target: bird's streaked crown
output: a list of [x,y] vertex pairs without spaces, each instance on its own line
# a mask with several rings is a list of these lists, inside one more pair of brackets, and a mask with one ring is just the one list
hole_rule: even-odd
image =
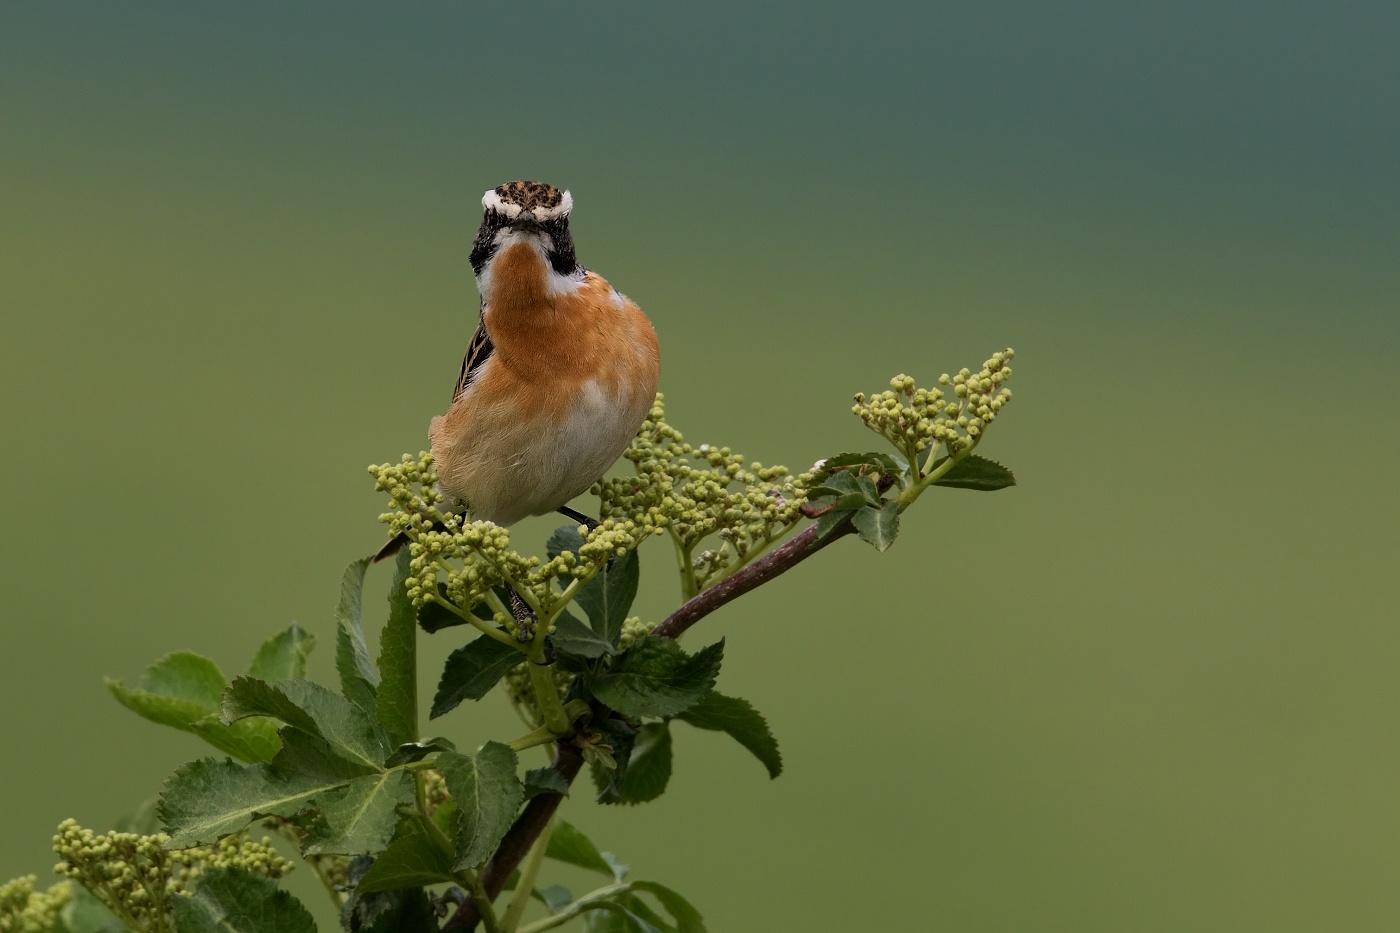
[[506,220],[529,219],[539,222],[566,217],[573,208],[571,194],[546,183],[531,181],[513,181],[486,191],[483,196],[482,205],[488,213],[495,212]]

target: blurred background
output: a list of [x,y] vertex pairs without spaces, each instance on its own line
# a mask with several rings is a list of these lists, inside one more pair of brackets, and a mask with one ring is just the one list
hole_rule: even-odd
[[[121,710],[102,687],[176,648],[197,650],[237,673],[263,639],[295,619],[321,639],[313,674],[332,678],[333,610],[342,566],[379,544],[381,501],[363,468],[424,446],[428,418],[446,407],[479,302],[466,258],[484,188],[527,177],[571,188],[579,257],[642,304],[660,333],[669,418],[688,436],[801,469],[823,454],[878,444],[848,412],[851,396],[907,371],[925,384],[1013,345],[1016,397],[980,450],[1018,470],[1020,486],[994,496],[943,489],[924,497],[885,556],[851,540],[703,622],[694,640],[729,639],[722,689],[752,699],[780,737],[788,771],[774,783],[740,747],[717,734],[684,732],[669,793],[641,809],[602,809],[577,792],[564,813],[635,869],[692,897],[714,930],[1393,930],[1400,926],[1399,494],[1388,472],[1400,454],[1395,356],[1400,336],[1400,8],[1388,3],[932,4],[295,5],[67,4],[0,5],[0,586],[1,878],[49,869],[52,827],[66,816],[106,829],[204,746]],[[431,726],[463,745],[520,732],[503,699],[494,695]],[[640,612],[658,620],[677,600],[668,548],[648,546]],[[425,638],[425,695],[456,634]],[[540,547],[554,521],[519,525],[520,546]]]

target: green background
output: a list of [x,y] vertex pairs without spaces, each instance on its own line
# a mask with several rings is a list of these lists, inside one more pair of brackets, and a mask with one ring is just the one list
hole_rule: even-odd
[[[51,828],[64,816],[107,827],[202,746],[125,713],[101,686],[176,648],[197,649],[237,672],[263,638],[295,618],[321,638],[313,673],[329,678],[332,609],[343,564],[378,545],[382,503],[363,467],[423,447],[428,417],[445,409],[478,303],[466,257],[485,187],[532,177],[572,188],[579,257],[641,303],[659,331],[670,417],[688,436],[794,466],[877,442],[847,413],[851,395],[907,371],[925,382],[1013,345],[1016,397],[981,449],[1017,469],[1021,486],[994,496],[940,489],[922,499],[887,555],[850,540],[702,623],[693,639],[729,638],[723,686],[768,714],[788,769],[775,783],[736,745],[713,733],[682,733],[669,794],[637,810],[599,809],[579,792],[566,814],[636,869],[691,896],[716,930],[1395,930],[1400,924],[1400,723],[1396,356],[1400,299],[1400,14],[1391,3],[831,5],[244,4],[7,4],[0,8],[0,587],[1,878],[49,867]],[[460,745],[521,731],[495,696],[440,723]],[[664,542],[644,550],[643,614],[658,619],[677,597]],[[456,636],[425,638],[429,682]],[[542,543],[552,521],[522,523],[518,541]]]

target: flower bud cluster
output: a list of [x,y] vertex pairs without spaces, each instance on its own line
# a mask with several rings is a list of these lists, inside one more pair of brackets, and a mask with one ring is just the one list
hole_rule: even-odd
[[607,515],[646,513],[661,527],[669,528],[687,554],[712,534],[721,540],[716,547],[693,558],[697,581],[701,585],[731,565],[743,563],[799,522],[811,474],[793,476],[782,466],[766,467],[757,462],[745,465],[745,458],[728,448],[688,444],[681,433],[664,421],[664,397],[659,394],[648,419],[623,456],[634,464],[637,476],[601,480],[594,488]]
[[[611,559],[635,549],[645,538],[664,529],[657,516],[647,511],[631,514],[619,509],[593,529],[579,528],[585,539],[577,554],[568,550],[549,560],[523,555],[511,548],[509,530],[488,521],[473,521],[440,507],[444,498],[436,489],[431,454],[423,453],[416,459],[405,455],[400,463],[370,467],[378,490],[389,492],[391,510],[380,516],[394,534],[408,537],[410,561],[407,589],[415,605],[444,597],[462,611],[467,611],[503,583],[509,583],[545,612],[553,608],[561,590],[575,580],[590,580]],[[498,613],[498,623],[505,625],[511,621]]]
[[942,446],[947,455],[954,456],[970,450],[1012,396],[1005,384],[1012,375],[1010,364],[1015,352],[1009,348],[993,354],[976,374],[965,368],[955,375],[942,374],[938,384],[951,388],[954,399],[949,399],[941,388],[919,388],[912,377],[900,375],[892,379],[889,390],[869,396],[858,392],[852,410],[869,428],[888,440],[911,460],[930,447]]
[[71,882],[62,881],[41,892],[35,889],[36,876],[31,875],[17,878],[0,885],[0,933],[54,933],[63,928],[60,923],[60,912],[72,897],[73,887]]
[[266,837],[257,843],[244,834],[230,835],[213,845],[177,850],[165,849],[170,837],[163,833],[153,835],[113,832],[99,835],[69,819],[60,824],[52,846],[60,859],[53,871],[82,885],[120,916],[129,918],[147,929],[166,923],[172,896],[189,893],[196,881],[212,868],[236,867],[273,880],[287,875],[294,864],[280,856]]

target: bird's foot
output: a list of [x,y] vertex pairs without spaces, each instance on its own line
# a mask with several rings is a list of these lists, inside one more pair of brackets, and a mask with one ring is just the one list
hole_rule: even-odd
[[511,587],[509,591],[510,601],[510,608],[516,623],[516,640],[522,643],[529,643],[533,637],[534,627],[538,622],[538,618],[515,589]]

